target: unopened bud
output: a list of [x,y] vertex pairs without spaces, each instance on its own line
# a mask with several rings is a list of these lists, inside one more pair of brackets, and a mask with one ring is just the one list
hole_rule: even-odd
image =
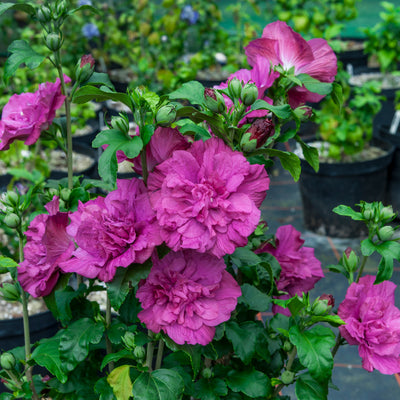
[[68,10],[68,6],[66,1],[64,0],[63,0],[59,2],[56,7],[56,12],[58,16],[61,16],[65,14]]
[[325,315],[326,314],[331,310],[334,305],[334,299],[332,295],[331,295],[324,294],[314,301],[312,308],[312,313],[317,316]]
[[385,226],[381,228],[380,228],[378,232],[378,238],[379,236],[380,240],[385,241],[391,240],[391,239],[393,236],[394,232],[394,228],[393,228],[390,226]]
[[293,344],[288,340],[286,340],[283,344],[283,350],[286,352],[288,352],[292,350],[293,346]]
[[69,198],[70,198],[71,190],[67,188],[62,188],[64,189],[61,189],[60,193],[60,197],[63,201],[68,202]]
[[0,357],[0,364],[2,368],[6,370],[10,370],[14,368],[16,364],[16,362],[15,358],[13,354],[9,352],[4,352]]
[[52,13],[49,7],[42,5],[37,11],[37,19],[42,23],[46,23],[50,21],[52,17]]
[[172,104],[168,104],[159,108],[156,114],[156,115],[155,119],[157,124],[161,126],[168,126],[172,124],[175,121],[176,117],[176,112],[175,108]]
[[386,220],[390,220],[394,218],[395,214],[393,211],[393,207],[391,206],[387,206],[382,209],[380,214],[382,219]]
[[204,105],[211,111],[215,113],[221,113],[225,111],[226,110],[226,106],[225,101],[222,95],[217,91],[211,88],[205,88],[204,95]]
[[228,83],[228,91],[232,99],[240,99],[241,97],[242,90],[243,86],[242,82],[238,79],[236,78],[232,78]]
[[136,346],[133,351],[134,357],[138,359],[143,359],[146,355],[146,351],[144,347],[142,346]]
[[255,102],[258,97],[258,90],[257,86],[253,83],[247,83],[243,88],[241,92],[240,98],[242,102],[245,106],[250,106]]
[[299,118],[302,122],[310,120],[313,115],[313,111],[311,107],[307,106],[300,106],[294,110],[295,115]]
[[75,69],[75,77],[76,81],[81,82],[86,82],[92,75],[93,74],[95,61],[91,54],[87,54],[89,55],[83,55],[79,61],[78,61],[76,66]]
[[273,136],[275,132],[275,127],[271,119],[267,118],[263,119],[259,118],[254,121],[247,131],[243,136],[241,142],[241,146],[244,151],[249,152],[254,150],[263,146],[269,137]]
[[286,385],[287,385],[291,384],[294,380],[294,376],[295,376],[294,372],[286,370],[282,373],[281,377],[281,381]]
[[128,348],[133,349],[136,347],[135,342],[135,336],[133,332],[127,331],[122,338],[123,341]]
[[50,50],[54,52],[59,50],[61,46],[62,42],[60,35],[56,33],[52,32],[46,36],[46,37],[45,41],[46,45]]
[[211,369],[209,368],[204,368],[202,371],[202,377],[206,379],[210,379],[213,375],[213,373]]
[[13,284],[6,282],[5,281],[0,288],[0,294],[3,299],[7,301],[19,301],[20,299],[20,293],[16,286]]
[[19,197],[17,193],[12,191],[8,191],[10,192],[7,192],[7,196],[6,197],[7,201],[10,205],[14,206],[18,205],[19,201]]
[[344,251],[343,257],[342,255],[341,262],[342,264],[349,273],[356,271],[358,267],[359,259],[354,251],[349,247]]
[[6,215],[4,219],[4,223],[9,227],[11,228],[15,228],[18,227],[21,221],[20,217],[16,214],[14,213],[10,213]]
[[129,131],[130,127],[129,124],[129,120],[127,116],[121,113],[120,112],[119,116],[113,116],[111,119],[111,125],[114,129],[118,130],[127,135]]

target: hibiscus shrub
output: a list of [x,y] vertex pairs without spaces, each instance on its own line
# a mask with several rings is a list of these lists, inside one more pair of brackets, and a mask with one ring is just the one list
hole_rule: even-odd
[[[49,128],[69,158],[68,178],[57,181],[43,181],[27,189],[16,187],[2,196],[2,218],[10,233],[19,238],[19,252],[0,258],[0,273],[11,273],[11,281],[0,288],[3,299],[22,302],[26,346],[2,352],[0,377],[10,392],[0,394],[0,399],[100,399],[104,400],[237,399],[285,399],[284,386],[294,384],[297,398],[307,400],[327,398],[336,351],[342,344],[357,345],[365,369],[390,374],[400,372],[399,311],[394,305],[393,262],[400,259],[400,245],[391,223],[395,217],[391,206],[360,202],[358,211],[339,205],[335,212],[367,223],[370,236],[361,243],[362,262],[352,249],[347,249],[337,265],[328,266],[332,271],[341,272],[350,285],[345,299],[335,311],[333,294],[310,294],[325,273],[312,248],[306,247],[300,233],[289,225],[279,227],[275,233],[269,232],[267,223],[261,219],[261,204],[268,200],[269,180],[267,168],[275,157],[297,180],[300,174],[300,160],[293,152],[279,150],[274,144],[292,139],[299,143],[308,162],[318,170],[318,151],[304,143],[296,133],[302,122],[313,116],[309,103],[319,101],[328,93],[340,103],[339,91],[335,82],[336,56],[323,39],[305,40],[280,20],[266,26],[261,37],[245,48],[251,69],[238,71],[215,88],[205,88],[198,82],[192,81],[161,97],[142,86],[122,94],[115,91],[106,75],[94,72],[93,58],[85,56],[78,60],[70,91],[66,86],[71,79],[63,74],[61,28],[70,15],[82,9],[93,10],[88,3],[69,11],[64,0],[43,6],[3,3],[0,11],[20,9],[31,14],[42,24],[51,62],[58,68],[59,81],[40,85],[38,93],[29,93],[10,99],[0,124],[0,149],[17,140],[39,147],[39,139]],[[99,165],[99,181],[72,177],[70,101],[80,104],[90,101],[119,100],[131,109],[137,127],[132,134],[126,114],[115,115],[93,142],[93,147],[102,149]],[[29,332],[28,297],[42,297],[61,326],[55,336],[31,344]],[[16,60],[23,60],[28,67],[36,67],[44,59],[22,43],[14,47],[4,74],[11,78]],[[362,276],[366,258],[376,252],[381,258],[376,276]],[[130,162],[136,175],[128,179],[118,178],[118,162]],[[52,125],[54,113],[64,100],[66,116]],[[270,316],[262,319],[260,313],[270,311]],[[96,300],[100,292],[104,301]]]

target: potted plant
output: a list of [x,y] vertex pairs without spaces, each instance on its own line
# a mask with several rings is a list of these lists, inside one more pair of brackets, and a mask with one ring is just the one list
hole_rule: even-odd
[[374,117],[380,110],[382,98],[378,82],[374,81],[369,82],[360,87],[351,87],[346,84],[346,73],[342,73],[341,80],[343,89],[343,105],[339,108],[332,97],[323,100],[320,109],[315,110],[316,136],[310,140],[310,144],[318,147],[320,163],[318,173],[310,168],[303,159],[303,171],[299,182],[304,211],[303,215],[305,226],[312,231],[325,235],[336,237],[357,237],[368,234],[364,225],[356,220],[344,225],[341,217],[332,211],[337,204],[356,205],[361,199],[386,202],[386,190],[388,182],[389,165],[393,156],[394,148],[390,143],[373,138],[373,128],[372,124]]
[[[9,191],[1,200],[7,225],[18,238],[18,257],[0,257],[0,266],[17,273],[11,287],[20,286],[24,312],[25,346],[0,354],[1,376],[10,393],[0,394],[6,400],[13,398],[92,399],[128,400],[132,398],[153,399],[282,399],[281,389],[294,383],[299,400],[327,399],[336,352],[343,343],[358,345],[365,370],[392,374],[399,371],[400,310],[394,305],[394,283],[390,281],[394,259],[400,259],[400,245],[391,224],[395,216],[392,209],[379,203],[361,203],[358,211],[342,205],[337,212],[366,222],[370,235],[362,244],[364,257],[377,253],[381,261],[375,275],[364,275],[365,259],[361,263],[354,251],[347,251],[331,269],[342,273],[349,286],[347,297],[335,311],[333,295],[309,294],[316,282],[325,276],[312,248],[305,247],[300,233],[291,226],[282,226],[273,235],[261,217],[260,207],[270,187],[266,167],[275,156],[296,180],[300,174],[300,161],[294,153],[274,148],[274,144],[293,138],[300,143],[309,162],[318,169],[318,153],[297,136],[297,127],[310,115],[305,101],[318,101],[331,92],[336,72],[336,56],[325,41],[307,41],[280,20],[266,26],[262,37],[250,42],[245,49],[251,69],[237,71],[218,89],[207,88],[194,80],[161,97],[142,86],[123,93],[114,91],[106,77],[97,75],[88,64],[78,64],[71,92],[67,93],[59,42],[55,42],[70,15],[92,6],[86,5],[70,9],[64,0],[35,7],[28,4],[4,3],[0,11],[22,9],[40,22],[51,58],[59,74],[66,115],[66,143],[69,155],[72,149],[70,101],[80,104],[93,100],[118,100],[130,108],[138,126],[138,135],[129,135],[129,120],[123,115],[115,116],[93,141],[94,148],[106,146],[99,161],[100,180],[84,183],[73,177],[72,159],[68,156],[68,178],[30,189],[26,194]],[[62,326],[53,337],[31,344],[26,303],[28,296],[43,298]],[[117,179],[118,152],[122,151],[142,178]],[[27,126],[25,107],[16,117],[20,125],[10,140],[18,141]],[[35,194],[43,196],[34,216],[28,211]],[[271,309],[275,316],[263,322],[256,318],[259,312]],[[89,295],[104,292],[105,309]],[[53,124],[52,114],[43,121],[35,117],[27,122]],[[294,119],[296,130],[284,131],[282,126]],[[47,375],[33,373],[37,364],[47,369]],[[301,53],[294,66],[287,62],[290,56]],[[46,19],[38,18],[47,7],[51,10]],[[89,183],[100,188],[95,192],[89,190]],[[361,338],[357,327],[367,334]],[[49,34],[49,26],[58,30]],[[275,43],[270,37],[278,33]],[[39,111],[47,104],[39,103]]]

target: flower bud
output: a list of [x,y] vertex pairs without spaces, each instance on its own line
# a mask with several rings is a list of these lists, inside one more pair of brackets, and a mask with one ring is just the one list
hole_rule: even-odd
[[241,81],[238,80],[240,79],[234,78],[228,82],[228,91],[231,96],[232,100],[235,99],[240,99],[243,85]]
[[60,35],[54,32],[52,32],[48,34],[45,40],[46,46],[52,51],[57,51],[60,49],[62,42]]
[[7,203],[13,206],[15,206],[19,204],[19,197],[17,193],[12,191],[8,191],[6,197]]
[[208,379],[210,379],[213,375],[213,373],[211,369],[209,368],[204,368],[201,373],[203,378]]
[[392,206],[385,206],[381,211],[380,215],[382,219],[387,220],[391,220],[395,215],[395,213],[393,211],[393,210]]
[[11,214],[7,214],[4,219],[4,223],[9,227],[11,228],[15,228],[18,227],[21,222],[21,221],[20,217],[17,214],[13,213],[9,213]]
[[129,131],[130,127],[129,124],[129,120],[125,114],[121,113],[120,112],[119,116],[113,116],[111,119],[111,124],[112,128],[118,130],[127,135]]
[[133,351],[134,357],[138,359],[143,359],[146,355],[146,351],[144,347],[142,346],[136,346]]
[[204,95],[204,104],[211,112],[220,113],[224,112],[226,109],[226,105],[223,96],[217,91],[212,88],[205,88]]
[[63,0],[59,2],[56,7],[56,13],[58,16],[62,16],[64,14],[68,11],[68,6],[66,1],[64,0]]
[[135,334],[127,330],[122,338],[123,341],[128,348],[133,349],[136,347],[135,342]]
[[285,340],[285,342],[283,344],[283,350],[286,352],[288,352],[292,350],[293,346],[293,345],[289,340]]
[[349,247],[344,251],[344,253],[341,259],[342,264],[349,273],[356,271],[358,267],[359,259],[354,251]]
[[312,313],[317,316],[325,315],[326,314],[331,310],[334,305],[334,299],[332,295],[323,294],[323,295],[316,299],[313,304],[312,307]]
[[282,373],[281,377],[281,381],[286,385],[287,385],[291,384],[294,380],[294,376],[295,376],[294,372],[286,370]]
[[64,189],[61,189],[60,193],[60,197],[63,201],[67,202],[69,200],[71,192],[71,190],[67,188],[62,188]]
[[42,23],[46,23],[50,21],[52,17],[52,13],[49,7],[45,5],[42,5],[37,11],[37,19]]
[[175,107],[171,104],[166,104],[158,109],[155,119],[156,123],[161,126],[168,126],[172,124],[175,121],[176,117],[176,112]]
[[247,152],[252,151],[263,146],[269,137],[273,136],[275,132],[275,127],[271,119],[267,118],[263,119],[260,118],[255,120],[243,136],[241,142],[242,149]]
[[313,115],[313,111],[311,107],[307,106],[300,106],[294,110],[295,115],[299,118],[302,122],[310,120]]
[[82,83],[88,80],[92,75],[93,74],[95,61],[91,54],[87,54],[89,55],[83,55],[79,61],[78,62],[75,68],[75,77],[76,81]]
[[14,368],[16,364],[16,362],[15,358],[13,354],[9,352],[4,352],[0,357],[0,364],[2,368],[6,370],[10,370]]
[[7,301],[19,301],[20,299],[20,293],[16,286],[13,284],[5,282],[0,288],[0,294],[3,299]]
[[258,90],[257,86],[253,83],[247,83],[243,88],[241,92],[240,98],[243,104],[247,106],[250,106],[257,100],[258,96]]
[[385,241],[391,240],[391,239],[393,236],[394,232],[394,228],[393,228],[390,226],[384,226],[378,230],[378,238],[379,236],[380,240]]

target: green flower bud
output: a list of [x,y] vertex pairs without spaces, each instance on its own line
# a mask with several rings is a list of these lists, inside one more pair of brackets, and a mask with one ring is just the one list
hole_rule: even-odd
[[8,352],[4,352],[0,357],[0,364],[2,368],[6,370],[10,370],[14,368],[16,364],[16,362],[15,358],[13,354]]
[[17,193],[12,191],[8,191],[7,194],[6,198],[9,204],[13,206],[15,206],[19,204],[19,197]]
[[49,190],[48,188],[48,193],[51,198],[55,197],[53,196],[58,196],[59,194],[58,190],[54,188],[50,188]]
[[247,106],[251,106],[256,100],[258,97],[258,90],[257,86],[253,83],[247,83],[243,88],[241,93],[240,98],[243,104]]
[[146,355],[146,351],[144,347],[142,346],[136,346],[133,351],[134,357],[138,359],[143,359]]
[[349,247],[344,251],[344,253],[341,259],[341,262],[347,271],[351,273],[357,270],[359,262],[359,259],[354,251]]
[[95,60],[94,59],[91,54],[86,54],[88,55],[83,55],[79,61],[77,63],[75,69],[75,80],[81,83],[86,82],[92,75],[94,71]]
[[312,313],[317,316],[321,316],[326,314],[331,310],[334,305],[334,299],[332,295],[323,294],[323,295],[316,299],[313,304],[312,307]]
[[225,101],[222,95],[217,91],[211,88],[205,88],[204,97],[204,105],[211,111],[217,113],[221,113],[225,111],[226,110],[226,106]]
[[294,380],[294,376],[295,376],[294,372],[286,370],[286,371],[283,372],[281,376],[281,381],[286,385],[287,385],[291,384]]
[[172,124],[175,121],[176,117],[176,112],[175,108],[172,104],[168,104],[159,108],[156,114],[155,120],[158,125],[163,126],[168,126]]
[[247,132],[243,134],[240,145],[242,150],[245,152],[251,152],[257,149],[257,139],[251,139],[252,134],[249,132]]
[[293,344],[288,340],[286,340],[283,344],[283,350],[286,352],[288,352],[292,350],[293,346]]
[[52,13],[49,7],[43,5],[38,9],[37,14],[37,19],[42,23],[46,23],[50,21],[52,17]]
[[232,99],[240,99],[241,97],[242,90],[243,86],[242,82],[238,79],[236,78],[232,78],[228,83],[228,91]]
[[71,193],[71,190],[67,188],[63,188],[62,190],[61,188],[60,197],[61,199],[66,202],[68,201]]
[[120,131],[126,135],[128,135],[129,129],[130,129],[129,124],[129,120],[125,114],[120,113],[119,116],[113,116],[111,120],[111,124],[112,128],[113,128]]
[[378,232],[378,238],[379,236],[380,240],[385,241],[391,240],[391,239],[393,236],[394,232],[394,228],[393,228],[390,226],[385,226],[381,228],[380,228]]
[[13,284],[6,282],[2,284],[2,287],[0,287],[0,294],[3,299],[7,301],[19,301],[20,299],[20,292],[17,287]]
[[135,342],[135,334],[129,331],[127,331],[122,338],[123,341],[128,348],[133,349],[136,347]]
[[64,0],[63,0],[59,2],[56,7],[56,12],[58,16],[61,16],[65,14],[68,10],[68,5],[66,1]]
[[57,51],[60,49],[62,42],[60,35],[56,33],[52,32],[48,34],[45,40],[46,46],[52,51]]
[[392,206],[385,206],[381,211],[380,215],[382,219],[386,220],[390,220],[396,215],[393,211],[393,210]]
[[17,214],[13,213],[9,213],[11,214],[7,214],[4,219],[4,223],[9,227],[11,228],[15,228],[18,227],[21,222],[21,221],[20,217]]
[[209,368],[204,368],[201,373],[203,378],[208,379],[210,379],[213,375],[213,373],[211,369]]

